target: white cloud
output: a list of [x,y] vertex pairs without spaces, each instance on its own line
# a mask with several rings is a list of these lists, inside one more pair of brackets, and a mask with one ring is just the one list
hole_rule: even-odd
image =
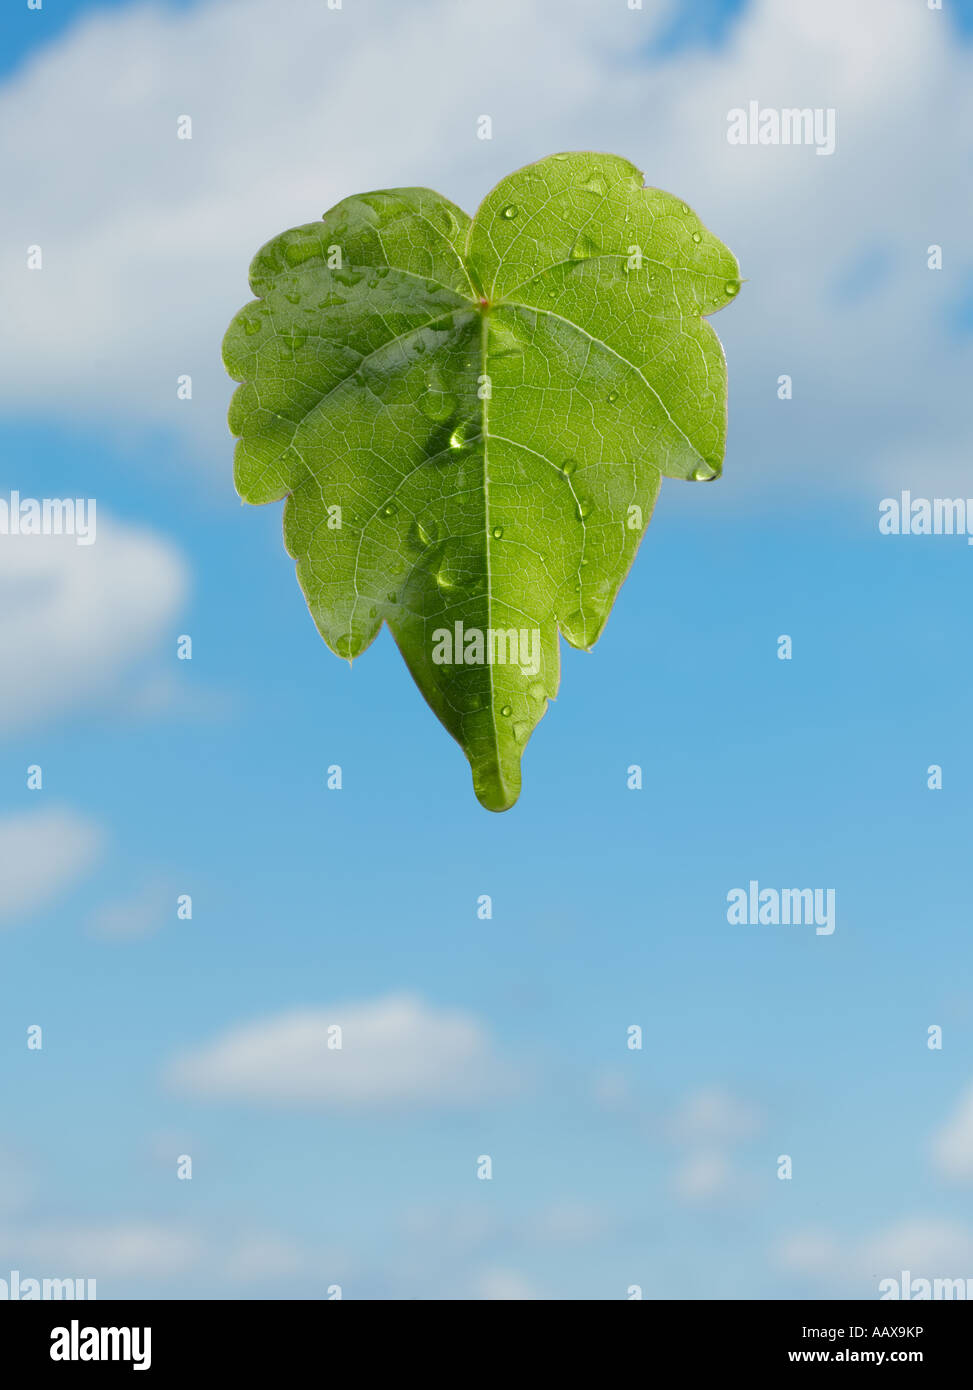
[[539,1295],[530,1281],[518,1271],[498,1268],[486,1270],[478,1276],[475,1286],[475,1297],[487,1301],[511,1301],[536,1300]]
[[595,1077],[591,1087],[593,1103],[606,1111],[616,1113],[623,1113],[629,1110],[633,1104],[632,1089],[628,1078],[617,1070],[604,1070]]
[[888,1227],[857,1239],[843,1239],[826,1229],[814,1228],[798,1232],[782,1242],[777,1251],[778,1264],[787,1271],[804,1276],[831,1289],[868,1291],[866,1296],[878,1296],[880,1281],[899,1278],[904,1269],[916,1278],[947,1279],[973,1277],[973,1232],[955,1222],[933,1217],[911,1216],[900,1220]]
[[699,1089],[687,1096],[668,1121],[668,1131],[671,1138],[680,1143],[716,1145],[731,1144],[751,1137],[760,1127],[761,1117],[757,1108],[717,1085]]
[[212,686],[202,686],[196,681],[188,682],[183,671],[173,667],[185,667],[183,662],[170,664],[168,669],[158,669],[149,673],[132,689],[123,707],[133,718],[150,720],[160,716],[189,720],[195,723],[224,723],[235,715],[239,708],[239,692]]
[[673,1182],[673,1188],[677,1196],[685,1202],[693,1204],[705,1204],[725,1198],[734,1188],[734,1179],[730,1164],[725,1154],[710,1152],[690,1155],[678,1164]]
[[536,1211],[501,1213],[491,1204],[472,1201],[411,1205],[403,1214],[400,1224],[403,1235],[418,1249],[439,1251],[440,1255],[471,1254],[489,1247],[495,1249],[500,1245],[534,1251],[593,1245],[622,1231],[631,1234],[633,1219],[630,1212],[618,1213],[584,1199],[564,1198],[539,1207]]
[[495,1210],[476,1203],[461,1203],[410,1205],[403,1214],[400,1223],[403,1234],[417,1247],[427,1251],[433,1248],[451,1253],[474,1250],[497,1238],[500,1227]]
[[[33,1187],[24,1187],[21,1162],[12,1167],[0,1149],[0,1218],[8,1218],[0,1230],[0,1243],[9,1268],[20,1268],[22,1276],[125,1281],[115,1289],[122,1294],[146,1281],[175,1280],[190,1274],[210,1284],[258,1286],[268,1297],[281,1281],[306,1274],[309,1288],[317,1289],[322,1280],[321,1270],[338,1261],[338,1252],[329,1248],[304,1249],[288,1238],[267,1230],[241,1228],[233,1232],[195,1230],[183,1222],[167,1222],[152,1216],[39,1224],[25,1208]],[[6,1201],[6,1179],[17,1171],[16,1200]],[[101,1286],[98,1291],[103,1298],[109,1290]]]
[[938,1275],[946,1275],[958,1265],[964,1266],[963,1274],[973,1274],[973,1233],[956,1222],[935,1218],[911,1217],[896,1222],[893,1226],[870,1237],[865,1244],[863,1264],[870,1270],[898,1271],[907,1266],[917,1273],[926,1270]]
[[0,818],[0,881],[4,884],[0,900],[0,923],[9,924],[43,909],[72,887],[94,866],[104,841],[103,833],[97,826],[70,810],[51,808],[42,811]]
[[684,1150],[676,1165],[672,1179],[672,1189],[677,1198],[686,1204],[703,1206],[748,1200],[752,1193],[753,1183],[730,1158],[729,1150],[755,1136],[762,1126],[762,1116],[757,1107],[733,1094],[724,1087],[712,1085],[690,1092],[664,1124],[667,1137]]
[[948,1178],[959,1181],[973,1181],[973,1084],[971,1084],[960,1098],[952,1114],[933,1140],[933,1158],[938,1169]]
[[88,928],[93,935],[109,940],[119,941],[147,936],[158,930],[168,921],[175,922],[176,894],[157,878],[146,883],[130,894],[99,905],[89,917]]
[[841,1270],[843,1254],[841,1243],[831,1231],[812,1228],[797,1232],[781,1241],[776,1253],[778,1263],[789,1272],[817,1277],[828,1277]]
[[561,1245],[590,1244],[603,1237],[613,1228],[613,1223],[606,1211],[589,1203],[571,1200],[558,1202],[540,1210],[537,1215],[526,1223],[526,1233],[532,1239],[544,1244]]
[[[232,1029],[200,1049],[175,1060],[166,1073],[170,1086],[201,1096],[235,1098],[286,1106],[381,1108],[400,1105],[473,1103],[504,1085],[506,1078],[480,1022],[466,1013],[438,1009],[406,994],[326,1008],[297,1009]],[[334,1025],[341,1027],[341,1050],[328,1046]]]
[[143,1278],[168,1277],[189,1270],[200,1258],[204,1249],[198,1237],[164,1224],[148,1221],[132,1221],[113,1224],[44,1229],[22,1233],[15,1241],[19,1259],[52,1277],[104,1278],[115,1277]]
[[[525,161],[563,147],[612,149],[634,158],[652,183],[681,192],[740,256],[750,283],[718,321],[731,361],[731,479],[786,477],[887,489],[920,473],[930,492],[961,475],[973,438],[968,416],[956,410],[970,373],[971,337],[944,346],[944,317],[963,292],[973,194],[969,181],[943,175],[964,165],[973,105],[973,53],[953,40],[944,17],[908,0],[753,0],[721,51],[693,50],[652,65],[641,56],[668,4],[647,2],[641,13],[591,0],[499,0],[484,6],[378,0],[332,12],[316,0],[292,0],[285,25],[271,0],[214,0],[179,15],[143,6],[90,17],[0,90],[0,152],[6,173],[5,353],[0,359],[0,387],[11,410],[58,407],[72,415],[188,426],[222,470],[230,465],[223,417],[230,389],[218,365],[218,344],[231,313],[246,299],[245,269],[258,244],[284,226],[314,218],[340,197],[365,188],[429,182],[471,208],[497,178]],[[726,112],[755,98],[762,104],[836,107],[838,152],[825,159],[807,147],[731,147],[725,142]],[[852,266],[874,251],[885,268],[855,303],[841,288]],[[927,272],[924,252],[932,241],[945,245],[946,271]],[[794,377],[795,399],[789,406],[776,401],[776,377],[784,371]],[[194,374],[194,401],[177,402],[174,380],[181,371]],[[24,269],[28,244],[44,246],[44,270]],[[493,116],[494,140],[475,139],[476,117]],[[193,116],[193,140],[176,140],[176,119]]]
[[35,1191],[36,1181],[32,1167],[20,1152],[6,1147],[0,1143],[0,1219],[6,1219],[28,1207]]
[[186,567],[171,544],[146,530],[99,518],[95,544],[79,546],[71,536],[0,536],[0,652],[17,677],[0,683],[0,731],[14,729],[116,689],[120,677],[145,654],[158,651],[161,639],[172,622],[187,590]]
[[[273,1234],[256,1234],[242,1237],[227,1253],[226,1264],[226,1277],[236,1283],[246,1284],[271,1282],[299,1273],[307,1267],[307,1261],[303,1252],[291,1242]],[[318,1251],[316,1263],[319,1269],[322,1262]]]

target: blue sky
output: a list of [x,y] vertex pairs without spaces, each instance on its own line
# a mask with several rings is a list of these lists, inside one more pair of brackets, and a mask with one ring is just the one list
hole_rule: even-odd
[[[114,7],[94,39],[75,27],[102,8],[80,2],[16,17],[0,111],[33,111],[36,128],[4,147],[20,197],[0,268],[14,292],[19,364],[5,374],[3,495],[97,497],[106,587],[89,611],[67,603],[87,553],[42,576],[5,568],[8,603],[49,605],[38,629],[0,626],[10,661],[0,701],[0,822],[9,829],[63,814],[79,836],[74,862],[39,845],[0,928],[4,1093],[0,1138],[0,1270],[98,1276],[100,1296],[319,1296],[339,1282],[346,1297],[623,1297],[634,1283],[649,1297],[870,1296],[900,1270],[973,1278],[973,1003],[966,904],[971,756],[965,729],[969,548],[962,536],[879,536],[878,501],[908,485],[916,496],[973,495],[961,387],[971,348],[954,315],[967,283],[968,189],[954,189],[962,135],[914,140],[944,84],[970,89],[959,6],[904,37],[926,79],[895,95],[901,51],[878,30],[867,100],[847,77],[860,42],[829,3],[802,9],[793,32],[764,5],[708,7],[706,24],[652,4],[636,39],[625,13],[599,29],[588,5],[567,7],[561,68],[543,78],[550,97],[573,84],[579,100],[535,118],[517,105],[517,67],[416,97],[403,117],[399,90],[371,94],[369,122],[410,125],[401,182],[427,182],[471,206],[507,168],[560,145],[617,149],[687,198],[741,257],[745,291],[714,320],[730,362],[730,439],[722,481],[706,489],[667,481],[635,567],[592,655],[563,648],[561,693],[529,744],[522,801],[501,817],[476,805],[463,756],[427,711],[386,632],[350,671],[315,634],[280,539],[280,508],[242,509],[233,492],[217,326],[246,298],[246,258],[263,237],[379,179],[372,126],[339,140],[341,101],[284,79],[312,38],[330,63],[365,62],[376,35],[401,22],[405,42],[442,45],[446,65],[486,20],[473,5],[443,34],[432,5],[407,17],[346,0],[347,33],[307,8],[269,51],[262,111],[235,139],[218,100],[268,7],[241,5],[219,48],[220,6]],[[467,1074],[421,1077],[417,1093],[359,1072],[359,1096],[322,1093],[287,1020],[381,1018],[398,995],[414,1000],[406,1052],[457,1019],[471,1051]],[[838,106],[836,155],[726,146],[725,110],[750,99]],[[750,881],[835,889],[837,928],[728,925],[725,895]],[[109,114],[84,106],[94,135],[58,155],[72,91],[97,104],[97,59],[130,51],[134,84]],[[179,109],[195,115],[191,170],[127,144],[123,108],[140,132]],[[45,183],[85,196],[81,152],[103,194],[66,223]],[[496,146],[474,165],[466,126],[481,109],[498,111]],[[26,303],[21,245],[45,242],[45,282]],[[541,4],[515,7],[528,59],[551,14]],[[291,124],[320,162],[270,167]],[[113,610],[143,582],[158,600],[144,623]],[[174,245],[155,244],[148,209],[182,227]],[[233,1077],[201,1083],[220,1039]],[[822,42],[811,58],[798,30],[816,7]],[[246,1073],[297,1078],[289,1101]],[[194,401],[175,402],[175,373],[193,371]],[[924,266],[931,241],[947,247],[940,277]],[[129,315],[144,336],[135,349],[116,319]],[[69,347],[44,342],[58,311]],[[175,1179],[177,1155],[193,1156],[193,1181]],[[777,399],[777,376],[791,371],[795,399]],[[192,635],[193,661],[175,660],[178,635]],[[175,919],[179,893],[193,895],[192,921]],[[43,766],[43,791],[26,789],[29,764]],[[44,1049],[25,1047],[26,1027],[40,1023]],[[792,1155],[794,1179],[777,1179],[778,1155]],[[493,1180],[475,1178],[480,1154],[493,1157]],[[926,788],[931,763],[943,765],[943,790]],[[493,896],[493,920],[476,919],[481,893]],[[343,767],[343,790],[326,789],[331,763]],[[929,1025],[943,1027],[942,1051],[926,1048]],[[631,763],[645,773],[641,792],[625,786]]]

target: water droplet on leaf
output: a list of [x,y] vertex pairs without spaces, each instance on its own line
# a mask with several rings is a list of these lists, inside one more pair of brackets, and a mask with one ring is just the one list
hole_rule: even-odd
[[519,210],[516,205],[510,204],[505,207],[502,211],[502,216],[508,220],[512,219],[518,215]]
[[424,550],[434,543],[437,537],[437,529],[434,523],[428,520],[414,521],[410,528],[409,539],[413,547],[420,550]]
[[523,352],[523,343],[514,331],[502,321],[492,320],[489,327],[489,356],[496,358],[508,358],[512,356],[520,356]]
[[419,403],[421,411],[430,419],[437,422],[447,419],[456,409],[456,398],[448,393],[436,390],[428,390],[420,399]]
[[454,429],[449,438],[449,445],[452,450],[460,450],[474,437],[478,434],[478,424],[474,421],[468,421],[460,424]]
[[586,632],[586,621],[584,613],[578,609],[565,620],[565,624],[566,630],[583,640]]
[[599,247],[589,235],[582,233],[575,241],[570,250],[569,255],[571,260],[576,262],[585,260],[599,254]]

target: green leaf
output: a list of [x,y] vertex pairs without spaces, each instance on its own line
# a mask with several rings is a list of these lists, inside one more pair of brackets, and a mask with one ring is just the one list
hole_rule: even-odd
[[477,798],[491,810],[506,810],[519,796],[522,749],[559,685],[558,631],[574,646],[589,650],[602,630],[652,512],[662,477],[713,479],[722,469],[726,416],[725,364],[719,341],[702,317],[724,306],[740,289],[737,261],[678,198],[644,186],[642,174],[623,158],[589,153],[555,155],[513,173],[488,194],[474,218],[427,188],[387,190],[345,199],[316,222],[282,233],[259,251],[250,269],[253,300],[234,318],[223,345],[226,369],[238,383],[228,418],[236,436],[236,486],[243,500],[261,504],[285,498],[284,537],[315,623],[331,650],[349,660],[363,652],[386,622],[424,698],[469,757]]

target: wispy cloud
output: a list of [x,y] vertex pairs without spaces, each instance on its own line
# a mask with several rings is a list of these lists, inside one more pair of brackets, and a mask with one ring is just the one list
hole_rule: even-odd
[[326,1007],[297,1009],[229,1030],[211,1042],[175,1060],[166,1071],[166,1080],[176,1090],[203,1097],[240,1099],[274,1106],[378,1108],[423,1104],[470,1105],[511,1085],[511,1073],[498,1061],[485,1028],[477,1019],[461,1011],[440,1009],[406,994],[381,999]]
[[959,1098],[953,1111],[943,1126],[933,1137],[932,1152],[935,1165],[949,1179],[962,1182],[973,1182],[973,1085],[971,1083]]
[[26,918],[51,904],[80,881],[94,867],[105,841],[105,834],[98,825],[69,809],[52,808],[0,818],[0,881],[4,884],[0,900],[0,925],[8,925]]
[[116,698],[119,682],[139,661],[150,655],[161,657],[160,639],[171,632],[171,662],[176,663],[175,631],[170,630],[188,589],[187,566],[173,545],[146,528],[100,519],[96,543],[77,547],[72,537],[50,535],[4,536],[0,548],[0,647],[17,678],[0,681],[0,733],[13,731],[105,696]]

